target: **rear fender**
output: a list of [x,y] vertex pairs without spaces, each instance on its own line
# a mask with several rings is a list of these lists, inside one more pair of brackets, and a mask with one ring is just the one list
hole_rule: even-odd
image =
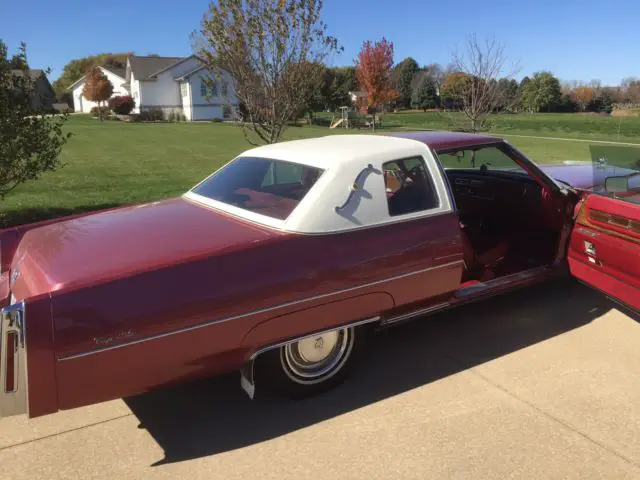
[[327,303],[296,311],[263,321],[251,329],[245,336],[242,343],[242,348],[248,352],[247,357],[253,355],[256,351],[272,344],[304,336],[314,332],[339,327],[361,319],[378,315],[393,308],[394,304],[393,297],[385,292],[376,292]]
[[29,230],[77,218],[88,216],[93,214],[105,212],[122,207],[114,207],[106,209],[96,210],[73,215],[65,216],[37,222],[20,225],[15,227],[11,227],[0,230],[0,274],[10,269],[15,253],[20,242],[23,237]]
[[332,302],[316,306],[279,316],[262,322],[249,331],[243,340],[242,345],[246,353],[246,359],[241,371],[241,386],[252,399],[255,393],[254,370],[254,361],[261,354],[285,344],[321,331],[325,331],[343,326],[354,326],[379,321],[380,315],[394,307],[394,301],[392,296],[385,292],[375,292]]

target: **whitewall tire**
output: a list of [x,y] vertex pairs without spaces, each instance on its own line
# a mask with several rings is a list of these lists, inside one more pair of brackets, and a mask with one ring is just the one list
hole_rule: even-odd
[[266,353],[258,359],[256,383],[264,382],[272,390],[295,397],[315,395],[330,389],[343,382],[352,371],[360,355],[367,331],[365,327],[351,327],[334,330],[292,342]]

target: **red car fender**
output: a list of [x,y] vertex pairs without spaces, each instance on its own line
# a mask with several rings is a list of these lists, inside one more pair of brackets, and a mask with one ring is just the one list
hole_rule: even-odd
[[368,294],[360,295],[323,304],[296,311],[266,320],[253,327],[245,336],[242,343],[242,347],[246,352],[246,359],[262,348],[290,339],[294,339],[311,333],[336,327],[367,318],[376,316],[395,307],[392,295],[385,292],[374,292]]

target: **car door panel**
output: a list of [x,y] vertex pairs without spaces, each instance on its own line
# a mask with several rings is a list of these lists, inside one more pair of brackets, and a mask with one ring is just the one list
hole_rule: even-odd
[[618,199],[597,195],[588,195],[579,210],[569,244],[568,257],[570,272],[577,278],[637,311],[640,311],[640,205]]

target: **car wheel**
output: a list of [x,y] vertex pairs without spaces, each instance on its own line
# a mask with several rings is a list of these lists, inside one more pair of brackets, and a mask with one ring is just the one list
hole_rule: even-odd
[[337,329],[290,343],[266,353],[258,362],[257,384],[264,380],[270,389],[294,397],[304,397],[318,394],[328,390],[343,382],[349,375],[356,364],[362,350],[367,331],[364,327]]

